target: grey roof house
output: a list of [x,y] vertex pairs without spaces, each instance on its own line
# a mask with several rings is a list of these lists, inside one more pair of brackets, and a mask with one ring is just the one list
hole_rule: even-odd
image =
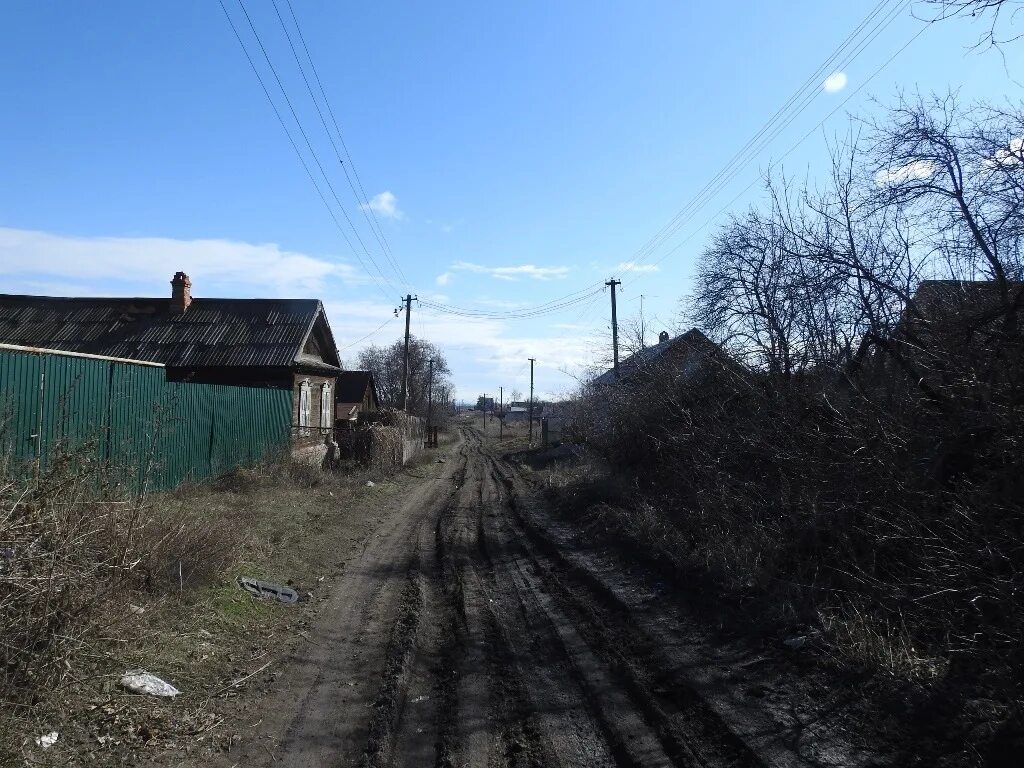
[[695,328],[671,338],[667,332],[659,334],[659,343],[642,349],[620,361],[618,375],[612,368],[595,378],[591,382],[594,387],[604,387],[639,382],[662,371],[673,370],[688,379],[696,376],[713,359],[720,359],[725,357],[720,348],[700,331]]
[[301,447],[323,443],[324,430],[334,427],[334,386],[341,369],[336,345],[321,302],[316,299],[236,299],[191,297],[191,280],[181,271],[171,280],[171,296],[158,298],[130,298],[56,297],[0,294],[0,344],[164,364],[168,379],[240,386],[284,388],[293,390],[292,426],[294,446]]

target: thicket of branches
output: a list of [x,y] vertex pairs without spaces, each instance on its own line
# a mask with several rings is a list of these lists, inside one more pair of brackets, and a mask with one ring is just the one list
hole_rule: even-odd
[[953,96],[903,102],[878,122],[856,124],[848,140],[834,146],[829,182],[815,187],[769,178],[767,201],[722,226],[702,256],[688,314],[728,355],[697,367],[667,366],[630,385],[593,393],[584,423],[590,441],[619,466],[633,467],[671,523],[691,562],[738,590],[777,594],[804,620],[820,625],[840,652],[903,676],[949,678],[998,664],[1012,667],[1008,685],[1019,686],[1024,655],[1024,420],[1024,348],[1020,323],[1024,302],[1021,238],[1024,219],[1024,107],[959,106]]
[[[448,364],[441,350],[432,343],[412,336],[410,341],[408,377],[408,413],[420,416],[426,416],[428,405],[428,394],[432,394],[435,416],[440,417],[451,402],[453,390]],[[374,377],[383,408],[401,408],[401,400],[404,341],[400,339],[387,347],[370,346],[359,354],[356,365],[358,369],[370,371]],[[428,391],[431,358],[434,360],[433,369],[432,393]]]

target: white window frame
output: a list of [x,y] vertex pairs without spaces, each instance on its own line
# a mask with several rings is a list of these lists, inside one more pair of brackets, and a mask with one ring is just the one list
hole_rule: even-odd
[[333,427],[333,407],[332,388],[330,382],[324,382],[321,386],[321,405],[320,414],[321,428],[325,429]]
[[311,409],[311,387],[309,379],[305,379],[300,383],[298,421],[300,436],[308,436],[309,432]]

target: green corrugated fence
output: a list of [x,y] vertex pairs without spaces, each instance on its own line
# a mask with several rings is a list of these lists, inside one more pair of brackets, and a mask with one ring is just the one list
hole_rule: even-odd
[[187,479],[200,480],[285,452],[290,440],[291,390],[174,382],[166,380],[164,366],[46,351],[0,350],[0,437],[4,454],[17,461],[47,466],[62,452],[93,456],[136,486],[154,490],[173,488]]

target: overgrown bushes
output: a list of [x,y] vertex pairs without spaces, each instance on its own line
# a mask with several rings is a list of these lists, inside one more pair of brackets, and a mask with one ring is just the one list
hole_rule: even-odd
[[1024,639],[1024,350],[1020,323],[1024,302],[1020,240],[1024,225],[1024,111],[980,107],[964,110],[947,98],[904,105],[836,155],[832,184],[827,190],[797,190],[771,183],[771,204],[728,223],[702,257],[689,311],[733,362],[708,359],[697,365],[653,367],[624,384],[584,393],[577,427],[586,443],[635,480],[640,503],[619,502],[627,515],[649,516],[652,503],[680,534],[685,550],[675,561],[710,574],[729,589],[754,595],[823,630],[833,653],[905,678],[975,681],[982,671],[999,670],[988,683],[1019,700]]

